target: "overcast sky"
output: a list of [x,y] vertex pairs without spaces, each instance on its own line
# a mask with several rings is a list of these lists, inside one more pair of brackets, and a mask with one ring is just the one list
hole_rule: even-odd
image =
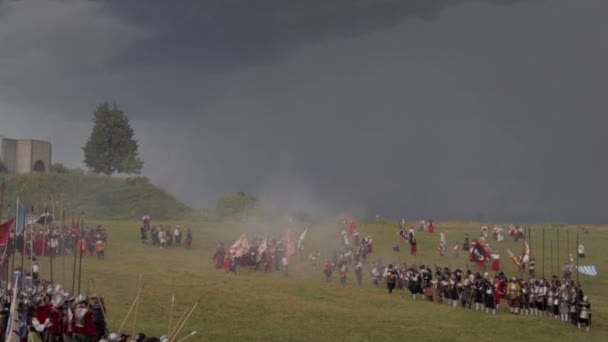
[[98,1],[0,0],[0,133],[8,137],[51,139],[54,161],[82,168],[82,146],[89,135],[95,106],[105,100],[116,103],[130,117],[145,165],[143,174],[195,207],[213,208],[217,197],[240,190],[293,209],[330,214],[346,211],[398,218],[475,219],[480,212],[489,220],[607,223],[608,161],[606,155],[608,55],[608,1],[602,0],[476,0],[316,0]]

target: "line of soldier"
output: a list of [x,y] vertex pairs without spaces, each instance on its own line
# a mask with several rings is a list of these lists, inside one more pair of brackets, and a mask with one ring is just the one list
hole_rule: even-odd
[[[61,228],[58,226],[52,226],[50,230],[42,225],[33,225],[24,230],[24,234],[20,234],[15,238],[11,235],[8,245],[10,255],[15,252],[29,256],[33,255],[38,257],[51,255],[55,256],[60,255],[71,255],[76,247],[81,246],[83,253],[88,252],[92,257],[96,250],[96,244],[99,240],[107,244],[107,234],[105,228],[98,226],[94,228],[89,227],[85,227],[82,232],[77,228],[65,226]],[[80,234],[84,234],[82,239]]]
[[406,288],[410,291],[412,298],[423,297],[430,301],[435,301],[457,307],[461,307],[494,314],[502,301],[506,303],[510,313],[517,315],[545,316],[564,322],[570,322],[579,328],[583,326],[589,331],[591,324],[591,304],[583,292],[581,285],[568,278],[559,278],[555,275],[550,279],[543,278],[539,279],[531,278],[527,280],[515,277],[509,278],[501,271],[492,278],[486,273],[482,274],[478,272],[455,270],[436,268],[434,273],[429,267],[421,266],[405,267],[399,268],[389,265],[384,271],[383,276],[390,294],[395,288]]

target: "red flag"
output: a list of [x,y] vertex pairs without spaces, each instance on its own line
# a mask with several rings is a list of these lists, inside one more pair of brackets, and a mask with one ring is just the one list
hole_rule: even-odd
[[513,262],[519,267],[521,267],[521,263],[519,259],[511,250],[507,248],[508,249],[506,249],[510,256]]
[[6,246],[9,240],[10,235],[11,231],[11,227],[13,227],[15,219],[16,218],[11,218],[6,222],[1,224],[0,227],[0,246]]
[[242,234],[239,238],[229,249],[230,253],[237,257],[240,257],[245,254],[249,252],[250,248],[248,241],[248,240],[245,234]]
[[349,230],[348,232],[349,236],[351,236],[357,233],[358,233],[356,221],[352,220],[349,226]]
[[295,254],[295,250],[293,238],[293,234],[292,229],[289,229],[286,235],[285,240],[286,249],[285,254],[288,258],[290,258]]
[[474,245],[470,252],[469,257],[470,261],[476,263],[478,266],[483,267],[490,257],[490,254],[486,247],[479,241],[475,241]]

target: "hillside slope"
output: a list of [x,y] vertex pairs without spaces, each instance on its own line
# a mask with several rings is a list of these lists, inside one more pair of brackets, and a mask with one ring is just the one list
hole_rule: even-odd
[[74,173],[64,174],[26,174],[22,175],[12,174],[3,175],[7,185],[4,213],[9,202],[13,203],[17,197],[28,207],[34,206],[36,212],[41,213],[47,206],[51,211],[53,207],[58,217],[60,211],[62,194],[64,195],[66,212],[70,217],[72,213],[85,211],[86,217],[98,219],[139,219],[146,211],[155,219],[189,218],[191,214],[191,209],[168,192],[152,184],[146,178],[120,178]]

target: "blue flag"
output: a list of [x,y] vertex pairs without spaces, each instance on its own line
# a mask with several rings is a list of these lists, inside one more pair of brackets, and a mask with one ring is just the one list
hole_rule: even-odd
[[27,338],[28,332],[28,328],[27,324],[28,322],[28,318],[27,311],[25,311],[21,316],[20,320],[19,329],[19,335],[21,339]]
[[17,199],[17,206],[16,227],[16,233],[18,234],[22,234],[25,226],[26,224],[26,210],[24,206]]

